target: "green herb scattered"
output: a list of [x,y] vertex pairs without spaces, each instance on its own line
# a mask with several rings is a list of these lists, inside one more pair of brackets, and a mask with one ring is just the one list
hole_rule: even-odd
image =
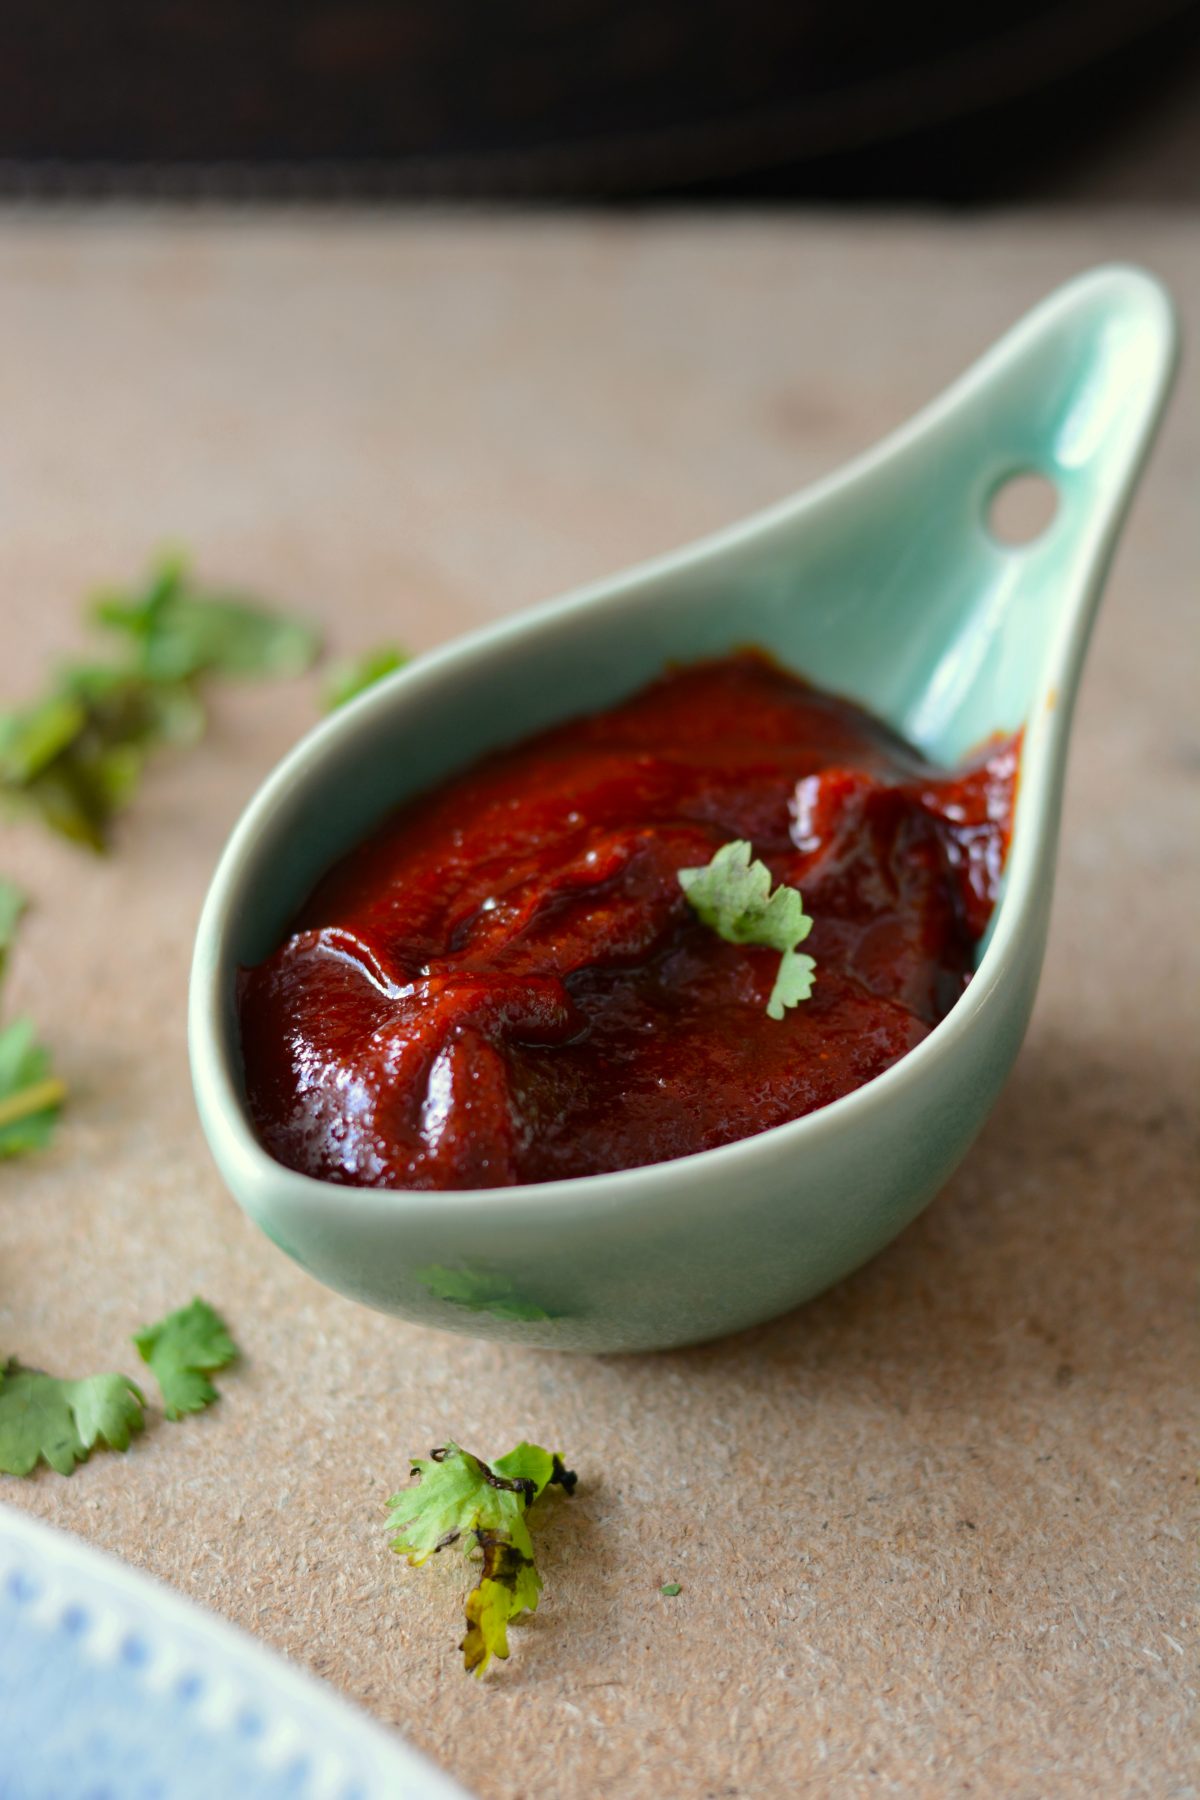
[[660,1591],[663,1596],[670,1597],[676,1597],[682,1592],[681,1584],[674,1582],[670,1582],[662,1585]]
[[388,1529],[396,1532],[390,1547],[416,1567],[460,1539],[467,1553],[482,1552],[481,1575],[466,1600],[467,1631],[461,1645],[466,1670],[482,1676],[492,1657],[508,1658],[507,1625],[520,1614],[536,1610],[542,1586],[526,1518],[529,1507],[553,1484],[571,1494],[577,1480],[557,1455],[524,1441],[490,1466],[451,1442],[431,1452],[430,1459],[413,1461],[412,1474],[416,1484],[391,1497]]
[[[64,1083],[52,1074],[50,1053],[37,1042],[31,1020],[21,1017],[0,1028],[0,1160],[46,1147],[52,1137],[66,1092]],[[23,893],[12,884],[0,878],[0,980],[2,984],[7,961],[26,902]]]
[[0,801],[8,811],[30,814],[69,839],[99,851],[107,848],[112,822],[132,797],[148,756],[162,745],[195,743],[204,732],[205,716],[200,687],[210,677],[291,675],[302,672],[312,664],[320,644],[309,626],[278,615],[240,595],[193,584],[181,556],[162,559],[140,590],[101,594],[91,606],[92,622],[120,641],[117,659],[64,667],[41,697],[29,705],[0,712]]
[[201,1411],[219,1397],[208,1376],[233,1362],[238,1349],[223,1322],[212,1307],[197,1296],[191,1304],[172,1313],[132,1338],[141,1358],[148,1364],[161,1390],[167,1419],[176,1420],[187,1414]]
[[2,979],[6,968],[8,954],[15,940],[18,925],[27,905],[27,900],[23,890],[0,876],[0,979]]
[[20,1365],[14,1359],[0,1373],[0,1471],[17,1476],[27,1476],[41,1460],[62,1475],[69,1475],[101,1439],[116,1451],[126,1451],[132,1435],[144,1425],[144,1397],[136,1385],[123,1375],[113,1373],[67,1381]]
[[409,660],[408,654],[396,645],[380,645],[357,656],[334,664],[325,683],[322,695],[323,709],[330,713],[353,699],[380,680],[405,666]]
[[194,741],[204,726],[199,702],[181,685],[161,688],[127,672],[98,665],[64,670],[56,687],[30,706],[0,713],[0,801],[8,811],[33,816],[68,839],[98,851],[105,849],[111,822],[133,795],[146,758],[157,745]]
[[133,669],[150,682],[174,684],[206,675],[257,678],[296,676],[310,668],[320,649],[319,636],[308,624],[277,614],[240,592],[203,587],[189,579],[187,558],[176,553],[162,559],[139,591],[104,591],[93,600],[92,616],[96,624],[123,635]]
[[796,946],[807,938],[814,922],[804,911],[800,891],[780,884],[772,893],[770,871],[762,861],[752,860],[752,846],[742,839],[725,844],[705,867],[678,870],[678,879],[690,904],[704,924],[730,943],[761,945],[781,952],[781,964],[765,1011],[771,1019],[782,1020],[785,1010],[810,997],[815,964],[811,957],[796,952]]
[[[0,1472],[21,1476],[29,1474],[40,1460],[67,1476],[100,1439],[116,1450],[126,1451],[132,1434],[144,1428],[145,1395],[130,1378],[114,1372],[78,1380],[60,1379],[11,1361],[0,1367]],[[223,1322],[209,1305],[199,1298],[134,1337],[134,1342],[160,1384],[168,1420],[202,1409],[218,1396],[206,1376],[230,1363],[238,1352]]]

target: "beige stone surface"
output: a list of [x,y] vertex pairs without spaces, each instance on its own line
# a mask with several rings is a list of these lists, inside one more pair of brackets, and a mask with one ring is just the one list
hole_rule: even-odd
[[[0,1498],[87,1537],[247,1628],[402,1730],[483,1796],[1194,1795],[1193,1529],[1196,1344],[1191,1318],[1196,1067],[1197,638],[1200,421],[1194,381],[1179,396],[1115,567],[1078,718],[1052,939],[1036,1018],[1015,1075],[978,1148],[932,1209],[875,1263],[805,1310],[732,1340],[672,1355],[570,1360],[431,1333],[362,1310],[319,1287],[246,1223],[209,1164],[190,1100],[183,1031],[189,945],[208,874],[242,801],[314,714],[313,683],[241,692],[219,702],[204,749],[160,762],[105,862],[20,827],[4,827],[0,866],[37,896],[12,983],[51,1041],[74,1098],[53,1151],[0,1169],[0,1349],[65,1374],[136,1365],[128,1333],[199,1290],[227,1313],[246,1355],[207,1416],[150,1430],[127,1457],[99,1453],[70,1479],[0,1480]],[[193,544],[206,571],[256,586],[322,618],[337,648],[397,635],[416,649],[719,524],[806,481],[905,416],[1056,281],[1110,256],[1139,259],[1166,278],[1194,326],[1200,318],[1200,220],[1066,215],[965,220],[327,218],[11,215],[0,222],[0,698],[25,694],[46,660],[77,645],[79,598],[94,584],[130,574],[165,537]],[[382,1505],[416,1453],[449,1436],[492,1454],[523,1434],[562,1448],[581,1480],[545,1525],[545,1602],[494,1679],[470,1682],[457,1664],[459,1569],[408,1570],[384,1548]]]

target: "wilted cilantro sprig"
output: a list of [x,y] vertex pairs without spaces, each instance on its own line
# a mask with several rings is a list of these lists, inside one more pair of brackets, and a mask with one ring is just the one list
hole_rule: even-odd
[[132,797],[147,757],[159,746],[195,742],[205,730],[202,684],[212,677],[267,677],[301,673],[312,664],[320,645],[309,625],[275,614],[242,594],[207,588],[191,580],[185,559],[175,553],[160,560],[140,589],[99,594],[90,607],[91,622],[120,641],[114,660],[75,664],[61,669],[41,697],[26,706],[0,711],[0,801],[8,810],[32,814],[58,833],[95,850],[106,849],[112,821]]
[[415,1459],[411,1469],[415,1484],[390,1498],[388,1528],[396,1532],[390,1547],[418,1567],[438,1552],[460,1541],[467,1553],[482,1552],[480,1577],[465,1601],[467,1632],[460,1646],[466,1670],[482,1676],[492,1657],[508,1658],[507,1625],[522,1613],[536,1610],[542,1586],[526,1518],[529,1509],[551,1484],[560,1486],[570,1495],[577,1481],[558,1455],[524,1441],[490,1465],[451,1442],[433,1450],[429,1459]]
[[[23,1016],[0,1028],[0,1160],[45,1147],[52,1136],[66,1092],[65,1084],[53,1074],[49,1051],[37,1042],[32,1022]],[[0,877],[0,987],[6,970],[8,957],[26,902],[24,894],[14,885]]]
[[765,1011],[773,1020],[782,1020],[785,1010],[810,997],[816,963],[810,956],[797,953],[796,946],[807,938],[814,922],[805,912],[799,891],[782,884],[771,891],[771,873],[764,863],[752,859],[752,845],[742,839],[724,844],[705,867],[678,870],[678,879],[688,900],[702,922],[731,943],[760,945],[780,951],[782,961]]

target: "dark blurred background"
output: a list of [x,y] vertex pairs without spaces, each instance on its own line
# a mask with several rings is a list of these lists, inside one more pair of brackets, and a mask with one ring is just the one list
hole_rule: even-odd
[[1200,198],[1200,4],[1195,0],[986,0],[955,6],[882,0],[333,0],[54,0],[0,0],[0,187],[10,193],[617,199],[694,198],[973,202],[1054,196],[1190,202]]

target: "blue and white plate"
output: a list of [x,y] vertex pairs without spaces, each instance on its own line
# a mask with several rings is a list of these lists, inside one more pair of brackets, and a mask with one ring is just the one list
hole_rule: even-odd
[[465,1800],[464,1791],[428,1762],[312,1678],[299,1673],[234,1628],[86,1544],[10,1508],[0,1506],[0,1800],[285,1800]]

